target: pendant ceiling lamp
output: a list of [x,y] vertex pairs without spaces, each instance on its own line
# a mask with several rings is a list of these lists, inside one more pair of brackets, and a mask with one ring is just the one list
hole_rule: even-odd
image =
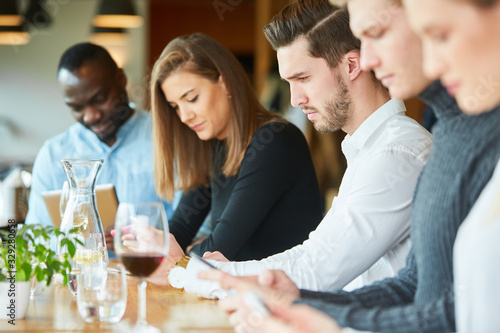
[[129,36],[123,28],[112,28],[92,27],[92,33],[90,38],[90,42],[100,45],[106,48],[119,67],[122,68],[125,66],[128,61],[129,57],[129,53],[127,47],[129,40]]
[[19,13],[17,8],[17,4],[16,0],[0,0],[0,45],[21,45],[25,44],[29,42],[29,33],[23,30],[23,17]]
[[123,45],[127,44],[128,40],[128,35],[123,28],[109,28],[93,27],[92,30],[91,41],[97,44],[108,46],[111,45]]
[[17,4],[16,0],[2,0],[0,3],[0,26],[20,26],[22,23],[22,17],[19,13],[17,8]]
[[23,26],[0,26],[0,45],[23,45],[28,43],[30,38],[29,33],[23,30]]
[[93,21],[93,25],[97,27],[114,28],[133,28],[140,27],[143,22],[143,18],[137,14],[133,5],[132,0],[101,0],[99,5],[97,14]]

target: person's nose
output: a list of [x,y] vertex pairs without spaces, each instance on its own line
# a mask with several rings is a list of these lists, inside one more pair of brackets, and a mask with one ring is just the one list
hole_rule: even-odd
[[189,123],[194,117],[195,119],[195,114],[189,107],[185,106],[178,106],[178,108],[177,113],[182,123]]
[[299,85],[291,83],[290,85],[291,99],[291,105],[294,107],[298,107],[302,105],[307,104],[308,100],[307,96],[304,91]]
[[362,70],[365,71],[370,71],[374,69],[378,66],[380,65],[380,60],[372,46],[369,41],[362,41],[361,45],[360,54],[360,65]]
[[97,121],[101,120],[103,117],[103,112],[98,109],[94,106],[90,104],[91,105],[87,105],[83,111],[83,119],[84,123],[89,124],[95,123]]
[[439,53],[432,49],[433,48],[424,44],[423,47],[423,67],[424,75],[428,78],[432,80],[438,79],[445,73],[446,67],[445,62],[442,58]]

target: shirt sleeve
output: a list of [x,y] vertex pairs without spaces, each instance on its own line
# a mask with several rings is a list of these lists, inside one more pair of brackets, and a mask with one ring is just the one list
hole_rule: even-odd
[[52,223],[41,194],[43,192],[62,188],[63,184],[58,184],[56,181],[56,177],[54,174],[54,166],[52,162],[51,152],[47,143],[42,146],[42,147],[37,155],[33,166],[32,175],[32,182],[30,192],[28,208],[29,207],[25,223],[28,224],[33,224],[52,225]]
[[454,332],[454,297],[452,288],[441,298],[434,301],[422,304],[414,304],[413,300],[417,285],[417,267],[412,250],[408,256],[406,267],[400,271],[397,277],[384,279],[369,286],[364,287],[351,292],[339,291],[331,293],[301,291],[301,298],[295,303],[306,304],[324,312],[335,319],[340,326],[369,331],[384,332]]
[[172,218],[169,223],[169,230],[174,236],[180,247],[185,251],[190,244],[211,208],[211,201],[210,188],[202,186],[189,192],[182,196]]
[[[376,155],[353,175],[353,182],[347,194],[341,200],[335,199],[331,209],[317,228],[304,243],[284,252],[259,261],[235,262],[215,262],[217,267],[234,275],[256,275],[263,269],[279,269],[284,271],[300,289],[331,291],[342,288],[373,265],[393,247],[408,235],[410,225],[411,203],[416,182],[423,166],[423,161],[404,151],[384,151]],[[216,291],[219,296],[221,292],[217,284],[201,284],[197,288],[197,293],[206,295]],[[213,290],[198,290],[202,287],[211,287]]]
[[303,302],[302,303],[309,305],[325,313],[334,318],[341,327],[350,327],[359,330],[378,332],[455,332],[453,312],[454,308],[453,295],[449,293],[449,297],[420,305],[409,305],[384,308],[378,307],[366,309],[358,305],[340,305],[333,303],[326,303],[318,300]]
[[280,123],[273,123],[263,126],[255,133],[245,153],[230,199],[212,233],[201,243],[193,247],[193,251],[201,255],[206,251],[220,251],[230,260],[234,259],[242,248],[263,222],[270,211],[287,191],[291,188],[298,174],[298,166],[305,153],[309,154],[305,141],[302,136],[304,150],[298,146],[298,134],[303,135],[294,127],[292,131],[290,126]]

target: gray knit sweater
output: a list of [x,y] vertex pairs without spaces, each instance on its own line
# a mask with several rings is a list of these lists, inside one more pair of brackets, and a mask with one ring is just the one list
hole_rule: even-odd
[[406,267],[398,272],[398,276],[386,279],[350,293],[341,291],[333,293],[302,291],[299,303],[305,303],[325,312],[337,320],[340,326],[369,331],[394,332],[451,332],[455,330],[452,257],[453,244],[458,229],[491,176],[500,156],[500,107],[479,116],[469,116],[461,113],[456,104],[439,82],[434,82],[420,97],[435,110],[438,121],[433,130],[433,147],[429,158],[419,177],[414,196],[411,227],[412,249],[407,258]]

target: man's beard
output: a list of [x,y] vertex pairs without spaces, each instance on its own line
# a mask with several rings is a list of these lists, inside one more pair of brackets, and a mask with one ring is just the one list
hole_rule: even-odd
[[333,99],[326,103],[320,116],[321,116],[320,122],[313,123],[315,129],[321,133],[329,133],[334,132],[342,128],[347,122],[352,112],[352,103],[347,86],[342,78],[339,74],[336,74],[337,88],[337,94]]
[[82,122],[82,125],[92,131],[91,127],[100,125],[106,123],[110,123],[109,127],[108,127],[104,133],[95,133],[99,140],[105,143],[110,140],[114,139],[119,129],[126,121],[129,117],[132,111],[127,104],[123,104],[116,109],[112,111],[110,115],[106,118],[90,124]]

